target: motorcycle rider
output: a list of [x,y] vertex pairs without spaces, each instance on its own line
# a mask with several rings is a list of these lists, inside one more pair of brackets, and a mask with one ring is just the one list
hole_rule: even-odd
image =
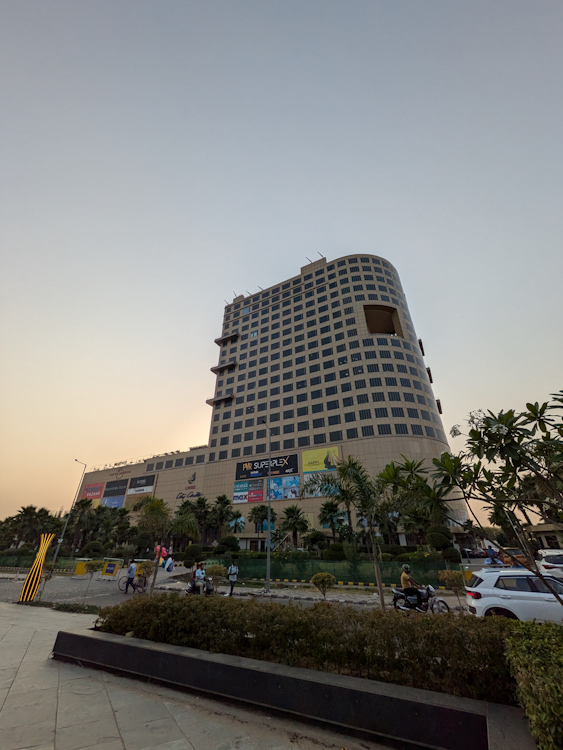
[[198,590],[198,593],[203,594],[205,593],[206,580],[206,576],[203,562],[200,562],[196,570],[195,575],[195,584]]
[[419,589],[422,586],[416,582],[410,573],[410,566],[407,564],[402,565],[401,584],[405,598],[409,596],[417,596],[417,609],[421,610],[421,595]]

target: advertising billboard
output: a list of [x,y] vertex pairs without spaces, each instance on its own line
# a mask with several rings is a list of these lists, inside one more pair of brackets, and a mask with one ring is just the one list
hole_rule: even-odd
[[336,446],[302,452],[303,472],[307,473],[331,470],[335,470],[339,459],[339,448]]
[[290,499],[297,499],[300,495],[300,479],[298,475],[294,476],[288,476],[272,478],[271,482],[270,497],[271,500]]
[[119,509],[123,507],[125,499],[125,494],[120,496],[114,496],[104,497],[101,502],[101,505],[110,508],[117,508]]
[[[236,468],[236,480],[250,479],[256,477],[268,477],[269,459],[265,459],[237,463]],[[298,474],[298,458],[297,454],[293,454],[275,457],[271,459],[271,475],[276,476],[294,474]]]
[[129,488],[127,491],[127,495],[145,494],[150,494],[154,489],[155,480],[156,474],[134,477],[130,480]]
[[89,483],[83,487],[83,491],[80,499],[89,499],[93,500],[101,498],[103,493],[104,483],[105,482]]
[[259,502],[263,501],[263,479],[254,480],[240,481],[236,481],[234,484],[233,503]]

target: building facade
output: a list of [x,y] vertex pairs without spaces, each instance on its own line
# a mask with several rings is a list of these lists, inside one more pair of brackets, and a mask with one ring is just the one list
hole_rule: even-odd
[[[215,341],[219,349],[217,365],[210,367],[216,378],[214,395],[207,401],[212,410],[208,444],[182,452],[161,455],[135,463],[125,462],[86,473],[80,495],[113,507],[132,507],[140,495],[154,494],[175,508],[185,499],[204,496],[212,500],[219,494],[227,494],[245,518],[255,503],[266,502],[268,467],[272,466],[271,496],[278,519],[286,506],[300,501],[312,528],[321,528],[316,517],[324,498],[308,497],[299,500],[301,487],[308,473],[334,470],[337,461],[349,455],[357,457],[374,476],[390,461],[408,458],[430,460],[449,449],[441,418],[441,404],[433,395],[431,370],[425,365],[423,343],[417,336],[397,271],[391,263],[382,257],[355,255],[328,262],[323,258],[302,268],[300,274],[253,295],[236,297],[224,310],[221,334]],[[256,528],[247,522],[240,538],[244,547],[254,542]],[[461,501],[452,503],[452,517],[461,524],[468,516]]]

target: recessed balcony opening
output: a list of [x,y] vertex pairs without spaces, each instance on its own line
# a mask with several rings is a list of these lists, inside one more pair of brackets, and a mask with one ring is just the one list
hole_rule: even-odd
[[396,335],[403,338],[404,337],[400,322],[398,313],[396,308],[383,305],[364,305],[364,312],[369,332],[373,334],[377,334]]

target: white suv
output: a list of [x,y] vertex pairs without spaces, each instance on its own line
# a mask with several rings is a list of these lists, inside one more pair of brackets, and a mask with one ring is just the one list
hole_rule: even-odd
[[[563,607],[540,579],[528,570],[520,568],[487,568],[474,573],[466,584],[466,601],[470,612],[478,616],[501,615],[512,619],[563,622]],[[553,589],[563,597],[563,582],[549,576],[549,582]]]
[[549,549],[543,549],[538,551],[538,557],[537,562],[538,568],[542,574],[555,577],[563,580],[563,550]]

